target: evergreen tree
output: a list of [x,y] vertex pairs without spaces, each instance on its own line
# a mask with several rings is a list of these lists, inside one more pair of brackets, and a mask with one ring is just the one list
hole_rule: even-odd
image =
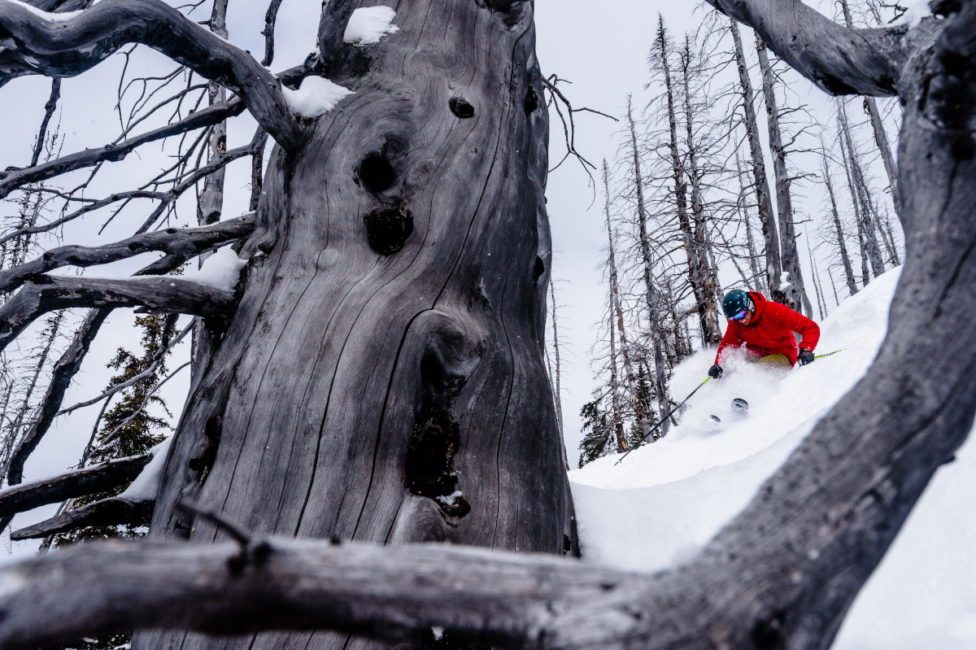
[[[602,408],[601,397],[597,398],[583,405],[579,414],[583,419],[582,429],[584,436],[579,445],[580,456],[578,466],[581,468],[586,464],[601,457],[614,450],[614,446],[610,444],[614,434],[612,420],[608,411]],[[636,423],[634,425],[640,431]]]
[[[137,379],[133,383],[122,390],[118,402],[106,411],[96,434],[82,461],[82,465],[92,465],[123,457],[143,454],[164,440],[170,428],[168,421],[149,412],[149,406],[159,407],[170,415],[162,398],[155,394],[155,390],[166,371],[165,360],[169,353],[168,344],[173,335],[176,323],[175,318],[156,314],[149,314],[135,318],[136,326],[142,330],[140,355],[120,347],[107,366],[119,372],[109,380],[108,389]],[[142,527],[124,526],[91,526],[56,536],[53,544],[61,545],[84,540],[118,537],[129,538],[143,535]],[[120,486],[111,490],[86,496],[73,501],[68,505],[69,509],[118,495],[124,488]]]
[[[107,366],[119,372],[110,379],[107,389],[116,387],[136,379],[136,381],[122,390],[118,402],[106,411],[96,434],[82,461],[82,465],[94,465],[114,459],[146,453],[166,438],[166,434],[171,428],[167,420],[151,414],[147,408],[155,406],[170,414],[163,399],[153,393],[166,371],[166,358],[170,353],[168,346],[174,332],[176,321],[175,317],[149,314],[135,317],[135,325],[141,329],[141,354],[137,355],[121,346]],[[54,536],[51,542],[56,546],[97,539],[142,537],[147,533],[144,526],[120,525],[104,525],[81,528]],[[124,632],[108,636],[84,638],[72,644],[70,648],[80,650],[110,650],[129,647],[131,632]],[[67,510],[119,495],[124,489],[123,485],[112,489],[73,500],[66,504]]]

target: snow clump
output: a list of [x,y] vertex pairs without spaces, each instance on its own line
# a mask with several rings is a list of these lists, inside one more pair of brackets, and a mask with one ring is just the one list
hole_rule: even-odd
[[352,93],[352,91],[325,78],[318,76],[309,76],[303,80],[298,90],[293,90],[285,86],[281,86],[286,101],[295,113],[306,118],[316,118],[332,109],[343,98]]
[[154,500],[157,494],[170,443],[173,438],[168,438],[152,448],[149,453],[152,454],[152,458],[126,490],[121,493],[118,498],[134,503]]
[[231,246],[222,248],[206,259],[200,269],[186,273],[181,278],[228,291],[233,291],[239,279],[241,270],[246,266],[247,261],[239,258]]
[[398,31],[398,27],[392,24],[396,12],[392,8],[383,6],[356,9],[351,16],[344,34],[344,42],[359,45],[365,45],[379,42],[384,36]]

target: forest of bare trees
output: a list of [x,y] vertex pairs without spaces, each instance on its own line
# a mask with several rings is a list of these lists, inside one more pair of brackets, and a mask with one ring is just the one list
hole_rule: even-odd
[[[148,526],[148,540],[76,544],[0,567],[0,647],[31,648],[131,630],[133,648],[423,647],[828,648],[855,595],[874,570],[931,477],[966,439],[976,407],[971,389],[976,177],[976,1],[932,1],[935,15],[916,24],[889,23],[881,5],[840,2],[828,16],[797,0],[713,0],[701,32],[677,36],[661,21],[647,47],[652,100],[621,117],[620,157],[601,170],[609,253],[604,368],[609,388],[597,396],[609,452],[649,434],[674,402],[666,380],[675,363],[716,340],[722,290],[745,283],[806,311],[825,310],[897,263],[903,266],[886,339],[869,373],[831,410],[743,510],[685,565],[652,575],[616,571],[579,561],[560,421],[549,376],[559,377],[559,359],[545,354],[552,256],[545,196],[551,83],[538,68],[531,0],[416,0],[382,12],[390,27],[372,40],[346,31],[366,1],[327,0],[305,63],[273,73],[279,1],[252,10],[266,40],[262,60],[227,41],[226,0],[178,7],[156,0],[0,0],[0,91],[16,102],[17,77],[46,78],[48,97],[32,154],[0,171],[0,194],[10,202],[0,243],[2,433],[0,515],[15,537],[46,539],[85,526]],[[23,470],[63,410],[66,390],[114,309],[135,308],[158,317],[146,353],[119,353],[120,382],[148,409],[171,345],[192,331],[191,386],[153,496],[126,501],[112,495],[150,461],[144,450],[35,482]],[[117,63],[120,81],[102,91],[119,96],[111,137],[77,146],[57,131],[62,82]],[[830,118],[812,122],[784,80],[788,67],[838,99]],[[80,499],[83,505],[23,529],[17,517],[28,508]],[[131,258],[132,270],[122,278],[63,272]],[[234,272],[221,283],[192,268],[211,252]],[[229,186],[223,174],[237,162],[247,168],[247,186]],[[98,440],[108,450],[116,427],[147,411],[138,406]],[[820,202],[801,200],[805,184],[823,182]],[[165,165],[138,165],[165,141]],[[116,392],[92,389],[107,414]],[[887,130],[898,123],[896,171]],[[139,53],[155,50],[150,68]]]
[[[647,410],[663,415],[684,396],[671,396],[668,387],[672,368],[695,351],[717,344],[720,339],[721,300],[726,290],[739,286],[761,291],[811,317],[823,319],[844,296],[852,295],[876,276],[899,264],[903,238],[895,220],[897,193],[888,133],[897,130],[897,109],[894,100],[802,98],[794,90],[797,75],[770,53],[764,41],[722,14],[710,13],[694,34],[674,35],[660,16],[648,48],[649,102],[641,109],[632,108],[621,118],[620,155],[603,182],[609,243],[607,317],[596,365],[599,387],[581,414],[587,431],[580,448],[580,465],[603,455],[624,450],[647,432],[638,425]],[[877,25],[890,11],[879,3],[866,2],[859,6],[866,22]],[[836,20],[853,25],[853,15],[847,1],[837,4]],[[640,295],[647,290],[660,302],[651,308]],[[654,438],[667,434],[668,421],[654,431]],[[641,253],[644,240],[654,256]]]

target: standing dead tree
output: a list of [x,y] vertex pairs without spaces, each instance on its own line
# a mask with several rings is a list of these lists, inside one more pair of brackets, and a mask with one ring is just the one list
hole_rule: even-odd
[[782,263],[777,223],[771,200],[763,149],[759,135],[759,125],[755,110],[755,95],[750,77],[739,27],[735,20],[730,18],[729,27],[733,40],[734,53],[742,99],[743,122],[750,153],[748,161],[752,174],[753,186],[757,202],[757,210],[761,226],[765,248],[765,284],[774,300],[784,300],[781,294],[782,276]]
[[[202,384],[207,391],[192,397],[157,501],[157,529],[168,530],[192,448],[186,440],[220,439],[202,489],[191,491],[210,506],[194,510],[201,542],[226,534],[235,542],[92,545],[0,568],[0,641],[5,648],[32,647],[98,629],[126,626],[189,627],[212,633],[328,628],[418,645],[432,638],[431,625],[459,642],[517,647],[828,648],[857,591],[870,576],[927,484],[974,425],[976,240],[976,1],[933,3],[943,20],[926,20],[917,26],[853,31],[818,14],[798,0],[709,0],[733,18],[754,26],[771,50],[823,89],[834,94],[898,95],[906,109],[898,144],[907,255],[880,353],[864,378],[827,415],[762,488],[751,503],[696,556],[678,568],[647,576],[586,565],[570,559],[439,545],[392,546],[289,539],[326,532],[346,512],[332,494],[354,494],[357,480],[340,466],[394,454],[367,424],[407,421],[407,430],[452,430],[444,412],[463,419],[459,431],[505,421],[535,443],[524,455],[517,440],[487,448],[504,481],[487,481],[505,501],[494,513],[511,527],[493,528],[495,546],[544,547],[535,534],[543,519],[545,540],[562,537],[552,512],[565,513],[562,473],[540,472],[542,456],[561,468],[545,381],[481,381],[501,354],[508,378],[536,367],[542,379],[542,348],[525,340],[534,330],[506,320],[482,345],[466,345],[478,328],[496,323],[467,317],[462,308],[538,315],[543,116],[525,112],[527,81],[537,78],[507,58],[522,51],[531,62],[531,2],[453,3],[428,9],[417,2],[399,23],[404,38],[437,35],[428,46],[465,34],[442,58],[426,50],[421,62],[445,75],[466,49],[492,48],[453,88],[477,114],[506,106],[500,145],[510,157],[487,161],[443,140],[440,156],[422,158],[441,163],[411,169],[451,169],[460,157],[470,165],[508,166],[504,187],[488,187],[480,199],[489,203],[522,195],[533,210],[487,210],[499,223],[468,223],[469,250],[461,256],[456,227],[420,217],[414,210],[415,229],[449,227],[400,249],[418,259],[446,259],[442,250],[424,251],[454,242],[458,273],[483,291],[433,314],[414,312],[416,326],[427,326],[422,345],[401,327],[402,347],[339,360],[328,377],[341,388],[348,366],[386,369],[387,410],[374,411],[369,373],[343,401],[343,390],[330,394],[349,419],[339,431],[356,431],[369,450],[330,440],[320,462],[344,481],[335,491],[314,489],[309,511],[324,507],[316,529],[267,538],[257,501],[270,498],[261,489],[247,508],[248,489],[236,490],[217,503],[209,491],[234,482],[223,466],[257,427],[275,431],[275,463],[295,454],[286,439],[295,388],[272,357],[264,356],[267,384],[276,398],[289,403],[264,421],[260,393],[247,392],[251,357],[268,350],[259,337],[248,339],[249,351],[221,359],[243,321],[289,351],[290,375],[307,377],[310,346],[291,347],[292,331],[262,329],[253,292],[270,315],[287,311],[328,331],[299,292],[273,300],[269,267],[292,271],[320,305],[335,305],[313,282],[318,268],[332,258],[309,257],[305,242],[325,219],[339,231],[328,246],[348,242],[349,249],[363,249],[362,221],[336,215],[340,195],[357,195],[365,208],[373,201],[344,176],[362,160],[362,152],[382,150],[374,127],[405,126],[406,104],[421,95],[404,92],[411,67],[398,59],[398,85],[381,85],[395,42],[381,46],[357,89],[373,98],[349,112],[340,112],[344,121],[365,112],[371,118],[357,127],[338,129],[336,147],[315,147],[326,174],[304,157],[312,155],[303,145],[323,135],[287,112],[263,114],[277,142],[268,193],[278,200],[259,206],[257,242],[270,243],[268,261],[250,268],[243,298]],[[429,281],[402,285],[400,276],[383,273],[404,256],[370,258],[367,265],[385,284],[369,289],[385,299],[379,312],[358,304],[361,328],[346,339],[325,335],[322,347],[388,341],[391,314],[405,315],[401,303],[425,291]],[[404,510],[383,542],[410,540],[403,526],[426,511],[426,528],[453,537],[430,499],[403,499],[378,463],[368,475],[392,493],[384,502]],[[0,26],[20,36],[2,65],[28,55],[37,64],[54,65],[36,50],[39,19],[15,3],[0,2]],[[147,0],[104,0],[88,11],[123,25],[119,12],[146,11],[134,29],[111,33],[141,34],[161,15]],[[285,491],[311,482],[284,468],[251,468],[259,479]],[[244,388],[250,418],[203,408]],[[329,277],[351,302],[359,295],[348,261]],[[488,96],[459,83],[505,69]],[[425,106],[416,118],[441,135],[463,129],[457,123],[438,131],[429,121],[441,102]],[[418,385],[395,373],[388,353],[429,381]],[[459,188],[441,199],[470,199],[471,173],[447,186]],[[312,181],[323,203],[313,210],[295,194]],[[452,15],[485,32],[446,31],[440,21]],[[428,83],[445,105],[451,96],[446,84]],[[229,53],[227,44],[212,42],[204,54]],[[170,53],[194,65],[193,47]],[[90,18],[88,12],[65,22],[67,32]],[[501,145],[520,135],[519,157]],[[367,528],[381,513],[360,508]],[[277,516],[294,522],[287,497]],[[257,95],[276,92],[276,84],[258,84]],[[477,250],[477,272],[463,262]],[[445,218],[481,211],[444,210]],[[377,190],[376,177],[366,173],[365,184]],[[296,289],[283,274],[277,287]],[[68,68],[78,57],[57,58]]]
[[757,56],[761,73],[770,152],[772,158],[776,192],[776,210],[778,222],[780,257],[783,271],[787,274],[788,283],[780,288],[786,303],[794,309],[802,311],[812,316],[812,309],[806,289],[799,258],[792,200],[792,179],[787,168],[787,146],[784,142],[781,112],[776,94],[776,76],[769,58],[765,44],[761,38],[756,38]]

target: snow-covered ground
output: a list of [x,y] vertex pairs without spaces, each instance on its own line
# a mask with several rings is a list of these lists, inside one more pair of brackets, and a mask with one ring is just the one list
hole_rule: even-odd
[[[843,350],[778,379],[760,368],[742,363],[727,363],[723,379],[709,381],[691,400],[678,425],[662,440],[636,450],[618,465],[619,455],[604,457],[570,474],[584,555],[588,561],[634,570],[653,571],[690,559],[748,501],[829,408],[866,372],[878,349],[886,329],[887,311],[899,272],[893,270],[835,309],[823,323],[817,354]],[[976,645],[976,519],[968,510],[976,468],[976,446],[969,442],[960,452],[956,462],[940,470],[879,567],[855,602],[834,646],[844,650],[972,650]],[[683,398],[705,379],[714,352],[702,352],[677,367],[671,388],[676,399]],[[743,397],[751,403],[748,417],[735,416],[730,407],[732,397]],[[723,421],[716,427],[709,419],[713,413]]]

